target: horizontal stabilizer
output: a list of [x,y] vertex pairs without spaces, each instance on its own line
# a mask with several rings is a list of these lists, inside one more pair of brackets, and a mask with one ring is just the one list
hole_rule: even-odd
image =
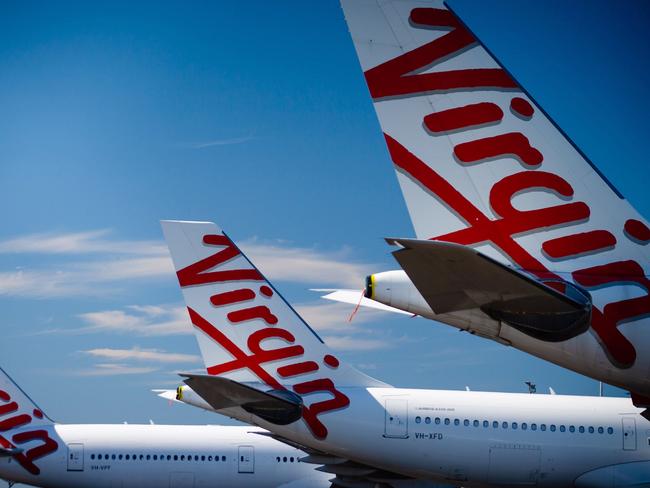
[[588,293],[567,282],[555,280],[547,284],[511,268],[466,246],[445,242],[410,239],[387,239],[388,244],[398,244],[403,248],[392,253],[435,314],[479,309],[492,318],[506,323],[529,334],[551,340],[564,340],[588,329],[591,313],[591,300]]
[[[365,297],[361,297],[361,293],[359,290],[343,289],[338,290],[326,290],[332,292],[330,293],[321,297],[321,298],[338,302],[351,304],[383,311],[409,315],[413,315],[412,313],[393,307],[386,305],[374,300]],[[315,289],[311,291],[326,291],[324,290],[317,290]]]
[[24,450],[19,448],[6,448],[0,447],[0,458],[14,456],[20,454],[24,452]]
[[241,407],[246,411],[276,425],[286,425],[301,419],[303,404],[302,399],[297,395],[287,390],[272,390],[265,392],[238,382],[221,377],[204,375],[189,375],[183,374],[184,382],[189,386],[211,406],[216,410],[235,407]]

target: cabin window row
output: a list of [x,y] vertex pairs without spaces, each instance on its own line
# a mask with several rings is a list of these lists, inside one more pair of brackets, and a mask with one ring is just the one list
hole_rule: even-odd
[[280,456],[276,456],[276,460],[278,463],[282,462],[286,463],[289,462],[293,463],[294,462],[300,462],[299,459],[299,458],[291,456],[289,457],[285,456],[281,457]]
[[[614,433],[613,427],[576,426],[572,425],[567,426],[563,425],[556,426],[554,423],[549,425],[542,423],[543,424],[531,423],[504,422],[483,420],[484,421],[464,419],[462,422],[463,426],[468,426],[488,428],[497,428],[517,430],[518,429],[525,430],[540,431],[563,432],[596,433],[603,434],[606,432],[610,435]],[[436,417],[436,418],[416,416],[415,421],[416,425],[422,423],[429,424],[433,423],[439,425],[439,424],[460,426],[461,424],[461,419],[453,419]]]
[[123,460],[158,461],[158,460],[163,461],[205,461],[226,462],[226,456],[212,455],[176,455],[138,454],[94,454],[89,455],[91,460]]

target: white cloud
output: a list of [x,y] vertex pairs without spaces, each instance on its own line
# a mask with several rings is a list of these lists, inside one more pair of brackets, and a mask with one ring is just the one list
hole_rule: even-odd
[[234,145],[241,144],[249,141],[255,138],[251,135],[244,136],[231,138],[215,139],[210,141],[193,143],[185,144],[185,146],[195,149],[200,149],[217,146]]
[[80,314],[79,317],[88,325],[73,331],[80,333],[107,332],[121,332],[145,336],[159,336],[192,334],[192,327],[185,307],[181,306],[159,305],[155,306],[129,306],[128,311],[122,310],[109,310]]
[[[0,253],[29,254],[77,255],[92,254],[99,255],[99,259],[68,262],[42,267],[24,267],[11,271],[0,271],[0,296],[17,296],[33,298],[44,298],[74,296],[97,296],[115,293],[130,284],[132,280],[144,280],[165,277],[173,279],[174,272],[172,263],[165,245],[158,241],[124,241],[108,239],[109,230],[97,230],[88,232],[55,234],[33,234],[0,241]],[[325,251],[274,243],[263,243],[254,239],[242,241],[242,247],[249,256],[272,281],[284,281],[317,285],[330,285],[361,288],[365,275],[377,269],[374,264],[353,262],[345,249],[337,251]]]
[[120,349],[102,348],[80,351],[81,353],[92,357],[105,359],[111,361],[127,361],[131,360],[164,363],[200,363],[201,359],[198,355],[193,355],[167,352],[163,350],[151,349],[142,349],[135,347],[130,349]]
[[334,350],[340,350],[351,351],[349,350],[364,351],[390,348],[392,345],[388,340],[382,339],[365,338],[358,335],[347,335],[342,336],[327,336],[323,338],[326,344]]
[[159,371],[159,368],[153,367],[143,367],[111,363],[101,363],[95,365],[91,368],[77,371],[74,374],[78,376],[105,376],[128,375],[145,374]]
[[122,241],[105,239],[111,232],[107,229],[101,229],[92,231],[73,233],[51,233],[31,234],[0,241],[0,253],[70,254],[105,253],[119,254],[148,255],[166,254],[166,249],[162,243],[157,241]]
[[335,252],[326,252],[308,248],[262,243],[255,240],[244,240],[240,245],[242,249],[269,279],[273,280],[324,285],[334,285],[343,287],[362,288],[367,274],[376,271],[376,266],[370,263],[356,263],[351,261],[346,250],[342,250]]

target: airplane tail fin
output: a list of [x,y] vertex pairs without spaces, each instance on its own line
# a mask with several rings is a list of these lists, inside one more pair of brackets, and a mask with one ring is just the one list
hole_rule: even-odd
[[326,432],[316,417],[320,412],[345,408],[350,401],[339,391],[341,387],[366,387],[387,385],[364,374],[337,358],[317,334],[296,312],[226,234],[212,222],[163,221],[162,226],[208,374],[274,392],[290,391],[301,396],[329,394],[331,398],[324,401],[312,401],[303,416],[315,434],[323,438]]
[[37,475],[41,472],[37,461],[41,458],[57,451],[60,445],[51,435],[52,427],[54,423],[18,385],[0,367],[0,457],[11,457],[30,474]]
[[[571,281],[594,293],[593,328],[611,361],[619,367],[632,367],[637,356],[633,346],[617,329],[619,322],[642,321],[650,314],[650,282],[647,278],[650,259],[650,226],[555,123],[442,0],[419,1],[413,0],[341,0],[342,7],[415,231],[417,238],[449,242],[473,247],[490,258],[529,273],[538,278]],[[643,289],[643,296],[631,298],[627,287],[631,283]]]
[[0,368],[0,433],[10,429],[16,428],[26,425],[31,425],[29,427],[50,425],[54,423],[2,368]]

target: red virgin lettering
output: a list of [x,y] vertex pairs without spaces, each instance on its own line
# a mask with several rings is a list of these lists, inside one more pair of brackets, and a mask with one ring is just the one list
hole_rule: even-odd
[[630,219],[625,222],[624,230],[627,236],[632,240],[643,245],[647,244],[650,240],[650,229],[642,222],[638,220],[634,219]]
[[278,374],[283,377],[291,377],[312,372],[316,371],[320,368],[317,363],[313,361],[307,361],[280,367],[277,370]]
[[496,104],[488,102],[483,102],[464,106],[433,113],[424,117],[423,122],[427,129],[435,134],[439,134],[462,129],[470,129],[487,124],[500,122],[504,116],[503,112]]
[[526,100],[520,97],[516,97],[511,100],[510,107],[512,113],[520,118],[526,120],[530,120],[534,114],[534,110],[531,104]]
[[47,430],[34,430],[18,433],[12,437],[13,442],[19,445],[36,440],[40,440],[42,444],[38,446],[31,448],[25,452],[14,456],[21,466],[34,475],[40,474],[40,468],[34,464],[34,461],[54,452],[58,449],[58,443],[54,440],[50,438]]
[[255,269],[224,270],[220,271],[208,271],[233,259],[241,254],[232,241],[226,235],[206,235],[203,239],[204,244],[212,246],[221,246],[225,248],[202,260],[192,264],[178,271],[177,276],[181,287],[211,283],[247,280],[258,281],[264,280],[261,274]]
[[484,138],[456,145],[454,148],[454,154],[460,162],[467,164],[475,163],[495,158],[512,157],[517,159],[522,163],[529,167],[535,167],[540,165],[543,160],[542,154],[536,149],[531,146],[528,138],[521,133],[516,132],[490,137]]
[[606,286],[624,286],[632,283],[637,285],[645,290],[645,295],[638,297],[621,300],[607,304],[602,311],[594,310],[592,314],[592,327],[601,340],[608,345],[606,350],[617,366],[624,368],[631,367],[634,363],[636,356],[636,352],[633,346],[620,332],[617,327],[622,323],[640,318],[650,314],[650,283],[642,267],[634,261],[629,260],[616,262],[575,271],[572,276],[576,282],[588,289]]
[[[47,430],[28,430],[13,435],[11,443],[5,435],[0,435],[0,446],[7,449],[12,449],[21,444],[36,440],[43,441],[40,445],[35,446],[24,452],[12,456],[25,470],[34,475],[40,474],[40,469],[34,463],[35,460],[54,452],[58,449],[58,443],[50,438]],[[23,413],[4,419],[0,421],[0,432],[5,433],[17,428],[24,427],[32,422],[32,416]],[[5,404],[0,406],[0,418],[18,411],[20,407],[17,402],[11,401],[11,397],[7,392],[0,390],[0,398]],[[40,410],[34,409],[33,414],[38,418],[44,417]]]
[[223,306],[227,305],[251,300],[255,298],[256,296],[255,292],[251,289],[245,288],[217,294],[213,295],[210,299],[211,303],[216,306]]
[[274,325],[278,323],[278,319],[267,306],[256,306],[231,312],[227,314],[228,320],[233,323],[238,323],[258,319],[264,320],[268,325]]
[[411,94],[420,94],[444,90],[455,90],[474,89],[479,87],[488,88],[517,88],[514,82],[503,69],[495,68],[458,70],[432,73],[417,73],[443,60],[457,55],[476,42],[472,35],[459,23],[452,13],[444,9],[426,8],[416,8],[411,11],[410,20],[414,27],[438,27],[444,30],[451,28],[449,32],[435,40],[375,67],[365,72],[365,77],[373,99]]
[[[225,363],[212,366],[207,368],[208,373],[212,375],[220,375],[242,369],[248,370],[273,389],[287,389],[261,366],[266,362],[277,361],[302,356],[305,352],[303,346],[294,344],[295,336],[288,331],[279,327],[258,329],[248,337],[247,345],[251,355],[241,349],[224,334],[194,310],[188,307],[191,322],[232,355],[234,359]],[[326,438],[328,430],[318,417],[318,415],[333,409],[329,407],[341,408],[350,403],[346,396],[336,390],[333,384],[326,383],[324,391],[330,391],[335,397],[331,400],[317,403],[303,407],[303,419],[313,434],[319,438]],[[279,339],[284,341],[289,345],[276,349],[265,349],[261,346],[266,339]],[[294,365],[294,369],[284,369],[285,373],[295,372],[302,368],[308,368],[308,366]],[[344,405],[343,397],[348,403]]]
[[613,248],[617,242],[615,236],[608,231],[604,230],[596,230],[587,232],[565,236],[547,241],[542,244],[542,249],[547,256],[553,259],[572,259],[582,254],[594,252],[601,252]]

